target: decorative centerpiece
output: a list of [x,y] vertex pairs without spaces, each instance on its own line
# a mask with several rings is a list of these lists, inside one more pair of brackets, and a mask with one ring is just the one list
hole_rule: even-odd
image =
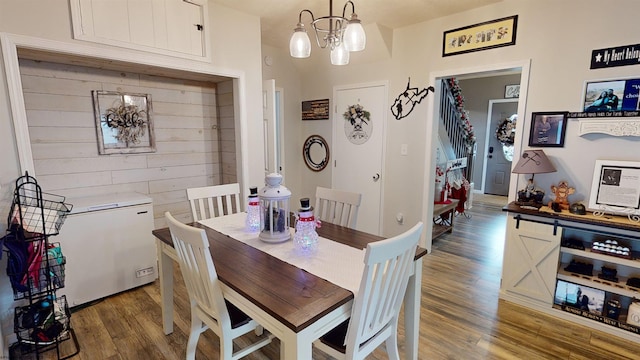
[[294,239],[294,247],[297,253],[303,255],[312,255],[317,251],[318,243],[318,235],[315,229],[320,226],[320,221],[315,219],[313,209],[309,202],[310,202],[309,198],[303,198],[299,200],[301,204],[296,221]]
[[260,204],[257,187],[250,187],[250,195],[248,196],[247,209],[247,215],[245,224],[245,228],[247,232],[257,232],[261,230],[261,217]]
[[267,175],[265,179],[266,185],[260,190],[259,194],[261,214],[261,230],[259,236],[260,240],[267,242],[283,242],[289,240],[291,237],[289,230],[290,225],[289,206],[291,191],[282,185],[282,175],[276,173],[272,173]]

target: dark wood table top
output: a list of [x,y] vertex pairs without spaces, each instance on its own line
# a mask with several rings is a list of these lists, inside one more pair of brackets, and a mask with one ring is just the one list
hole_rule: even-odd
[[[231,288],[294,331],[299,332],[328,313],[353,299],[353,293],[341,287],[221,233],[202,225],[196,223],[191,225],[205,229],[208,237],[213,260],[220,280]],[[382,240],[385,238],[324,222],[317,232],[322,237],[357,248],[365,248],[368,243]],[[151,231],[158,239],[172,246],[169,228],[163,228]],[[416,259],[426,255],[426,249],[418,248],[416,252]]]

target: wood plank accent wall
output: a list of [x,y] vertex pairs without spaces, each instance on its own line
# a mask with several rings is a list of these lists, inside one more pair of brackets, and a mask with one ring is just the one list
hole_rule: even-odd
[[[37,180],[44,191],[71,197],[131,191],[147,194],[153,199],[155,227],[165,227],[164,212],[169,211],[184,222],[192,221],[185,188],[218,184],[237,181],[235,153],[235,132],[233,108],[233,86],[231,79],[220,84],[154,76],[22,59],[20,67],[32,149]],[[157,149],[156,153],[99,155],[91,94],[91,90],[99,90],[150,94]]]

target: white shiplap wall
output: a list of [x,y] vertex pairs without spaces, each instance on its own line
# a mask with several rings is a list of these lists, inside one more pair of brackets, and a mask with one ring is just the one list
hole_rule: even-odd
[[[232,79],[218,84],[59,64],[21,59],[20,64],[29,129],[37,180],[44,191],[70,197],[131,191],[147,194],[153,199],[155,228],[164,226],[163,214],[167,210],[183,221],[191,221],[185,188],[238,181],[236,171]],[[99,90],[150,94],[157,149],[156,153],[98,155],[98,151],[91,90]]]

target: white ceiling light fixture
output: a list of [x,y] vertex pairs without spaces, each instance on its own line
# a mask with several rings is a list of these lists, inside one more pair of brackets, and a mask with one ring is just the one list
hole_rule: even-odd
[[[366,42],[366,35],[360,21],[355,12],[355,7],[352,1],[347,1],[344,6],[342,16],[333,15],[333,0],[329,0],[329,15],[317,18],[315,18],[312,12],[306,8],[299,13],[299,21],[290,40],[290,55],[295,58],[306,58],[310,56],[311,50],[311,45],[309,37],[302,21],[302,14],[305,12],[309,13],[312,19],[311,24],[315,32],[316,42],[319,48],[330,48],[331,52],[331,63],[334,65],[346,65],[349,61],[349,52],[365,50]],[[348,5],[351,5],[351,14],[348,20],[345,16]]]

